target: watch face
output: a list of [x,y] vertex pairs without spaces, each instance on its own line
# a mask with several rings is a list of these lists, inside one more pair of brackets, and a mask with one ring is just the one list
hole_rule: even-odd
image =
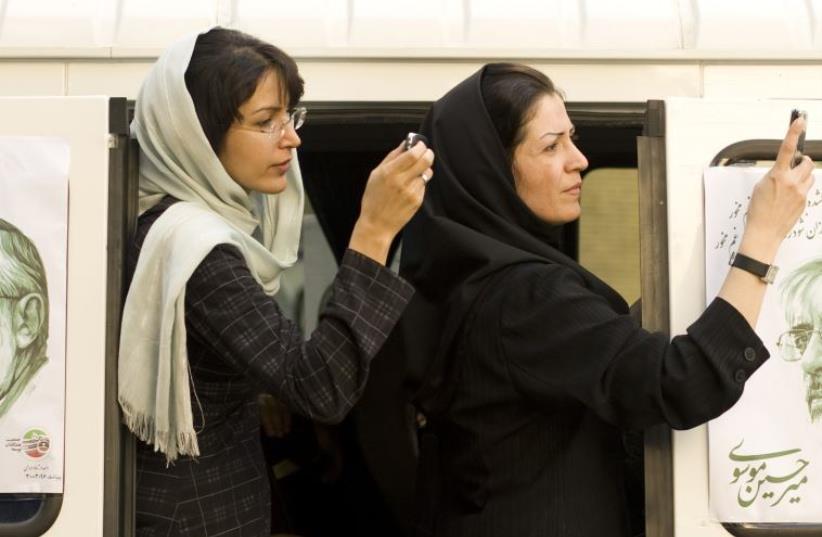
[[762,278],[766,283],[771,284],[774,282],[779,269],[776,265],[769,265],[767,272]]

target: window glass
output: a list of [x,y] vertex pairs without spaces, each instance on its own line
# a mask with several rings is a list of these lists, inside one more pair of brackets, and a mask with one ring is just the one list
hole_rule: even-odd
[[583,185],[582,204],[582,214],[579,224],[579,262],[618,291],[630,305],[640,297],[638,178],[637,169],[598,168],[586,174]]

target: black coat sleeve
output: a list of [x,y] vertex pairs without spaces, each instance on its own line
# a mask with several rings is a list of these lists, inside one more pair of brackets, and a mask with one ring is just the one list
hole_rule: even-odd
[[499,318],[500,350],[514,384],[524,397],[545,408],[551,408],[574,401],[584,404],[606,421],[625,428],[642,428],[664,422],[677,429],[687,429],[712,419],[731,407],[741,396],[745,381],[770,356],[761,341],[739,312],[724,300],[717,297],[687,330],[687,334],[669,340],[665,334],[645,331],[628,315],[616,313],[605,299],[587,289],[575,272],[558,265],[534,265],[520,270],[508,280]]
[[186,325],[202,341],[208,342],[231,368],[282,400],[291,409],[318,421],[339,422],[360,397],[365,384],[371,360],[383,343],[404,309],[413,292],[409,284],[378,263],[351,250],[346,252],[332,287],[332,294],[321,314],[318,326],[307,342],[296,324],[283,315],[273,298],[266,295],[253,277],[239,251],[234,246],[220,245],[213,249],[195,271],[186,287]]

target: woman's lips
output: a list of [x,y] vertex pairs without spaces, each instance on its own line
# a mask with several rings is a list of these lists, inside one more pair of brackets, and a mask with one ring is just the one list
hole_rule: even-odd
[[582,184],[581,182],[569,188],[564,190],[563,192],[568,193],[574,195],[580,195],[581,193],[581,188]]
[[291,160],[289,158],[289,160],[279,163],[272,165],[271,167],[275,169],[281,174],[285,174],[288,170],[290,168],[290,164]]

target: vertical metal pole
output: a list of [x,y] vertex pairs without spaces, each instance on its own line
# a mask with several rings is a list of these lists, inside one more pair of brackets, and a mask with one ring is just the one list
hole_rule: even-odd
[[[669,306],[667,200],[664,115],[664,101],[648,101],[644,136],[637,138],[639,188],[640,262],[642,309],[642,326],[648,330],[669,333]],[[670,427],[661,424],[645,431],[645,451],[644,455],[645,485],[646,537],[674,537],[673,478],[672,443]]]
[[105,440],[103,532],[105,536],[129,537],[133,535],[134,505],[133,495],[134,473],[134,440],[122,424],[117,397],[117,381],[120,322],[125,290],[125,258],[126,250],[136,222],[136,182],[132,178],[135,156],[129,140],[128,102],[123,98],[111,98],[109,107],[110,125],[107,250],[106,334],[105,395]]

